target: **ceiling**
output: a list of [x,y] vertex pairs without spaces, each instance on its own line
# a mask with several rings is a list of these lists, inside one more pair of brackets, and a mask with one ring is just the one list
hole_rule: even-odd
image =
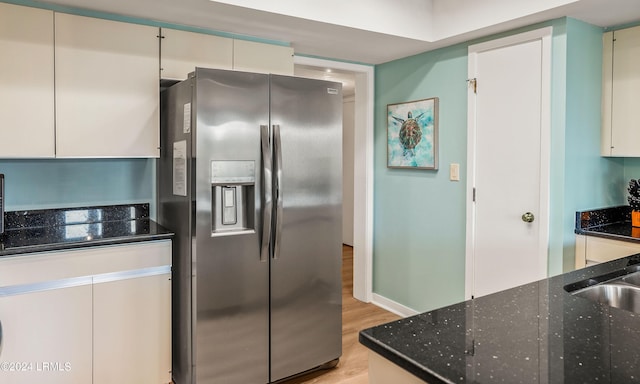
[[576,18],[601,27],[616,26],[640,20],[640,0],[576,0],[567,4],[514,19],[474,28],[470,31],[451,35],[434,41],[428,41],[323,22],[236,6],[208,0],[44,0],[45,3],[104,12],[200,28],[270,41],[291,44],[297,54],[370,64],[379,64],[423,52],[528,25],[538,22],[565,16]]

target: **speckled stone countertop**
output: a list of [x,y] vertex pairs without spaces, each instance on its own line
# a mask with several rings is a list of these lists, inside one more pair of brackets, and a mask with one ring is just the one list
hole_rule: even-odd
[[640,315],[628,311],[607,306],[570,294],[565,288],[571,290],[612,278],[610,274],[618,271],[631,272],[640,271],[640,255],[634,255],[561,275],[364,330],[360,332],[360,342],[377,353],[429,383],[548,383],[552,384],[597,383],[640,383]]
[[0,236],[0,257],[47,251],[68,249],[100,245],[108,245],[153,240],[172,239],[173,233],[149,219],[149,204],[134,204],[132,205],[123,205],[54,209],[25,211],[13,211],[5,213],[5,233]]
[[587,211],[582,211],[576,212],[576,222],[575,233],[577,234],[593,236],[633,242],[640,242],[640,228],[633,228],[631,224],[631,210],[629,206],[620,206],[616,207],[606,208]]

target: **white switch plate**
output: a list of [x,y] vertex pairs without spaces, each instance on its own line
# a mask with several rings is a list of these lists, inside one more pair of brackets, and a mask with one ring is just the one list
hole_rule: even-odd
[[459,164],[455,163],[451,163],[450,166],[450,180],[453,181],[459,181],[460,179],[460,170],[459,172],[460,167]]

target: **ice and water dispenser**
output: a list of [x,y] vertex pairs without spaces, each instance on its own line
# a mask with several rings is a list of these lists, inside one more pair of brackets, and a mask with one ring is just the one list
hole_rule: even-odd
[[238,234],[250,232],[254,232],[255,192],[255,162],[251,160],[243,160],[237,161],[226,160],[222,161],[211,161],[212,214],[212,236]]

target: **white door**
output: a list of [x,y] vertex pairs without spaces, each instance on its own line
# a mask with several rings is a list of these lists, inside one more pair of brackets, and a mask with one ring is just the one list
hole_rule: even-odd
[[469,91],[468,196],[471,201],[467,210],[467,297],[478,297],[541,279],[547,276],[548,211],[548,184],[550,76],[550,46],[551,28],[530,32],[469,47]]

